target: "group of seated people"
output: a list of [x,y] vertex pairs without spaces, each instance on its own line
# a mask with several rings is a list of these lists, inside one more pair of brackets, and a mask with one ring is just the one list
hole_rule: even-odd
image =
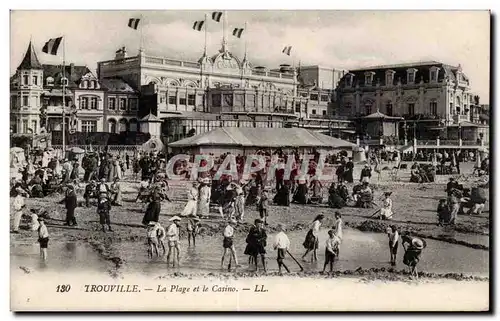
[[337,185],[334,183],[331,184],[329,190],[329,196],[328,203],[330,207],[335,208],[341,208],[348,205],[350,201],[354,202],[354,207],[365,208],[373,208],[373,192],[367,181],[362,183],[354,186],[353,189],[352,196],[350,196],[347,186],[342,182]]
[[421,165],[415,162],[412,166],[411,169],[411,173],[410,182],[419,183],[423,183],[434,182],[437,171],[437,169],[434,165],[430,164],[421,164]]

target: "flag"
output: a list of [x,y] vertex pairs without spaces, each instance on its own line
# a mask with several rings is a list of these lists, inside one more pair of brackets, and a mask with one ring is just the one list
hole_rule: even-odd
[[291,52],[292,46],[285,46],[282,52],[283,53],[289,56],[290,56]]
[[57,55],[57,52],[63,37],[60,37],[56,38],[52,38],[47,41],[41,50],[45,53],[53,55]]
[[141,19],[131,18],[130,18],[128,23],[128,27],[133,28],[131,29],[137,30],[140,20]]
[[205,21],[201,20],[202,21],[195,21],[193,25],[193,29],[198,31],[202,31],[201,30],[203,27]]
[[220,22],[220,20],[222,16],[223,13],[221,12],[213,12],[212,15],[212,19],[217,22]]
[[242,34],[244,30],[243,28],[235,28],[233,31],[233,36],[235,36],[239,38],[241,38]]

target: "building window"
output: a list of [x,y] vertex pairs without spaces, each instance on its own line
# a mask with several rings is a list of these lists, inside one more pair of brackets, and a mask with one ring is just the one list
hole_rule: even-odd
[[408,69],[407,72],[407,83],[410,84],[416,83],[415,82],[415,78],[417,70],[415,69]]
[[108,101],[108,109],[113,110],[117,109],[116,108],[116,98],[109,98]]
[[301,107],[300,102],[296,102],[298,103],[295,103],[295,112],[300,113],[301,111]]
[[327,114],[326,110],[323,110],[322,113],[323,116],[326,116]]
[[22,125],[23,133],[28,133],[28,128],[29,130],[28,124],[28,120],[22,120]]
[[27,96],[22,96],[22,106],[29,106],[29,97]]
[[221,105],[221,95],[219,94],[214,94],[216,95],[212,95],[212,107],[220,107]]
[[168,104],[175,105],[176,105],[177,101],[177,96],[175,94],[171,95],[173,94],[169,94],[168,99]]
[[132,111],[136,111],[137,109],[137,99],[135,98],[131,98],[130,100],[129,98],[130,110]]
[[186,98],[180,98],[179,101],[179,105],[186,105]]
[[408,115],[413,116],[415,113],[415,103],[408,103]]
[[372,74],[366,74],[365,77],[365,85],[368,86],[372,84],[372,80],[373,76]]
[[453,103],[451,101],[450,106],[450,115],[453,115],[454,113]]
[[315,115],[316,115],[316,109],[312,109],[312,114]]
[[299,95],[302,97],[308,97],[308,94],[304,92]]
[[194,106],[196,101],[196,95],[194,94],[188,94],[188,105],[190,106]]
[[119,109],[123,111],[126,110],[126,98],[120,98],[119,101]]
[[61,78],[61,85],[66,86],[68,86],[68,79],[66,78]]
[[353,81],[353,74],[349,74],[347,75],[346,76],[346,86],[348,87],[352,87]]
[[94,82],[93,81],[89,81],[87,82],[88,86],[89,89],[93,89],[94,87]]
[[33,85],[37,85],[36,86],[38,85],[38,77],[37,76],[33,76]]
[[431,71],[430,74],[430,81],[432,82],[436,82],[437,80],[437,71]]
[[387,102],[386,109],[386,114],[389,116],[393,116],[393,106],[391,102],[389,102],[388,104]]
[[314,101],[318,101],[318,94],[311,94],[310,97],[310,99]]
[[54,82],[54,79],[51,77],[47,77],[46,82],[47,86],[53,86]]
[[98,106],[97,101],[97,97],[91,97],[90,100],[90,109],[98,109],[97,106],[98,108],[97,104]]
[[82,121],[81,124],[81,128],[82,132],[96,132],[97,130],[97,121]]
[[23,85],[29,85],[29,76],[27,75],[23,75]]
[[233,95],[231,94],[224,94],[223,96],[223,100],[224,106],[232,107],[233,105]]
[[433,101],[431,102],[430,103],[430,114],[433,115],[437,115],[437,102]]
[[15,108],[16,106],[17,108],[17,96],[11,96],[11,107]]
[[321,101],[324,102],[328,102],[329,100],[329,96],[327,95],[321,95]]
[[37,131],[37,122],[36,120],[32,120],[32,129],[35,134]]
[[365,113],[366,115],[370,115],[372,112],[372,105],[370,104],[365,104]]
[[81,97],[80,100],[80,108],[83,109],[88,109],[88,98],[86,97]]

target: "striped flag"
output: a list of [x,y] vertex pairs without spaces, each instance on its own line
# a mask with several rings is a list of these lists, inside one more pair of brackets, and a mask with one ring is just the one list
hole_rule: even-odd
[[212,15],[212,19],[217,22],[220,22],[220,20],[222,16],[223,13],[221,12],[213,12]]
[[128,27],[133,28],[131,29],[137,30],[140,20],[141,19],[134,18],[130,18],[128,23]]
[[41,50],[45,53],[53,55],[57,55],[57,52],[60,45],[62,41],[63,37],[60,37],[56,38],[52,38],[47,41]]
[[235,36],[239,38],[241,38],[242,34],[244,30],[243,28],[235,28],[233,31],[233,36]]
[[282,52],[283,53],[289,56],[290,56],[292,48],[292,46],[285,46]]
[[193,25],[193,29],[199,31],[201,31],[203,27],[205,21],[203,20],[199,21],[195,21]]

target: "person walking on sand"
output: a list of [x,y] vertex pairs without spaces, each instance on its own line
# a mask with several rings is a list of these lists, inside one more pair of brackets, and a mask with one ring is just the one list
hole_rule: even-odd
[[100,223],[102,227],[102,231],[106,233],[105,225],[107,225],[109,231],[113,231],[112,230],[110,223],[110,217],[111,203],[107,197],[100,197],[98,201],[97,209],[97,213],[99,216]]
[[223,247],[224,251],[221,260],[221,269],[224,269],[224,262],[228,249],[230,253],[230,255],[228,267],[228,271],[232,270],[231,269],[232,262],[234,259],[235,269],[236,270],[238,266],[238,261],[233,241],[234,233],[234,227],[238,222],[232,218],[228,223],[223,232]]
[[193,241],[193,245],[195,248],[196,244],[196,237],[199,232],[200,226],[200,220],[197,216],[193,218],[188,218],[187,227],[188,241],[188,245],[190,248],[191,244],[191,238]]
[[290,242],[288,237],[285,233],[283,224],[279,223],[277,226],[277,229],[279,233],[276,235],[274,245],[274,249],[277,250],[277,261],[280,275],[282,272],[282,267],[284,267],[287,272],[290,273],[290,271],[286,265],[285,266],[284,260],[286,256],[286,254],[290,246]]
[[340,240],[341,241],[342,241],[343,235],[343,223],[342,216],[340,212],[336,211],[335,214],[335,219],[336,219],[334,228],[335,234]]
[[270,187],[266,186],[262,192],[258,200],[258,208],[261,221],[262,219],[266,227],[268,225],[267,221],[268,213],[269,194]]
[[151,221],[148,225],[147,233],[148,245],[148,257],[153,259],[153,253],[156,253],[157,258],[160,256],[159,251],[160,246],[163,251],[163,255],[165,255],[164,238],[165,240],[166,234],[165,230],[159,222],[155,222]]
[[68,189],[67,189],[65,197],[60,203],[60,204],[65,203],[66,213],[65,225],[68,226],[76,226],[77,224],[75,214],[75,210],[77,207],[77,198],[76,194],[72,185],[68,185]]
[[13,229],[13,233],[19,233],[19,228],[22,216],[23,216],[23,210],[25,207],[25,201],[23,195],[23,191],[21,187],[17,187],[15,190],[16,194],[13,201],[14,213]]
[[198,184],[197,182],[193,182],[192,186],[188,192],[188,196],[187,194],[188,199],[187,203],[181,214],[181,216],[191,216],[189,215],[196,216],[197,214],[197,208],[198,204],[197,204],[199,192],[198,191]]
[[264,272],[266,272],[266,267],[265,256],[266,252],[265,248],[267,244],[267,235],[262,225],[263,221],[259,219],[255,219],[255,225],[251,227],[246,239],[247,245],[244,254],[248,255],[252,258],[255,265],[256,273],[258,270],[258,262],[257,258],[260,254]]
[[40,255],[43,261],[47,261],[47,251],[49,239],[49,235],[47,227],[43,218],[39,217],[38,219],[39,223],[38,232],[38,241],[40,245]]
[[391,225],[387,230],[388,238],[389,238],[389,242],[390,260],[391,266],[395,266],[396,264],[396,259],[399,241],[399,234],[395,225]]
[[170,258],[172,254],[172,266],[175,267],[175,262],[177,262],[177,266],[179,266],[180,258],[179,232],[179,226],[181,221],[181,217],[175,216],[168,220],[173,222],[169,227],[166,234],[168,241],[167,265],[170,264]]
[[330,266],[330,273],[333,272],[333,264],[337,255],[338,255],[338,249],[340,242],[340,240],[336,234],[334,230],[329,230],[328,233],[329,237],[326,242],[325,251],[325,260],[324,267],[322,273],[325,273],[326,268],[329,264]]
[[307,261],[305,259],[308,253],[312,251],[311,263],[318,260],[317,255],[317,250],[319,246],[319,241],[318,236],[320,227],[325,216],[320,214],[314,220],[307,234],[304,242],[303,243],[304,248],[305,246],[306,251],[302,258],[303,261]]

